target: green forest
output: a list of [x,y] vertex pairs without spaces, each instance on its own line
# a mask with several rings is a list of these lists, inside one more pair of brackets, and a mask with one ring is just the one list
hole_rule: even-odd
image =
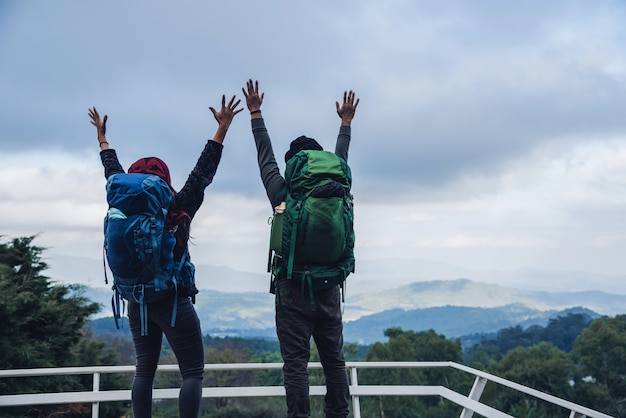
[[[385,330],[386,341],[367,346],[345,345],[346,359],[350,361],[452,361],[472,367],[617,417],[626,417],[626,314],[592,320],[581,313],[552,319],[546,327],[513,327],[500,330],[495,338],[486,339],[471,347],[462,347],[460,339],[449,339],[433,330],[419,332],[394,328]],[[48,266],[43,260],[45,248],[34,245],[35,236],[0,241],[0,316],[3,325],[0,329],[0,369],[135,364],[132,341],[119,332],[95,333],[89,318],[102,308],[84,296],[81,286],[60,284],[43,274]],[[366,417],[428,418],[458,416],[461,408],[438,397],[361,397],[361,414]],[[443,385],[462,394],[468,394],[474,378],[456,370],[420,369],[368,369],[359,373],[359,384],[414,384]],[[277,341],[263,339],[217,338],[205,336],[205,363],[281,362]],[[275,417],[284,414],[284,400],[280,398],[240,398],[236,399],[203,399],[202,418]],[[562,416],[563,410],[488,384],[480,400],[513,416],[527,418]],[[30,393],[91,390],[91,376],[47,376],[49,377],[0,379],[0,394]],[[281,370],[206,372],[204,386],[263,385],[281,385]],[[29,406],[28,408],[0,407],[0,417],[91,417],[91,404]],[[109,402],[100,405],[100,417],[131,417],[130,402]],[[101,390],[128,389],[133,375],[104,374],[101,380]],[[154,417],[171,417],[177,414],[177,402],[167,400],[154,403]],[[158,375],[155,387],[177,387],[181,380],[175,372]],[[322,397],[312,397],[313,417],[323,417]],[[323,385],[324,379],[321,370],[311,370],[311,385]],[[161,364],[175,364],[175,358],[165,344]],[[311,361],[319,361],[313,346]]]

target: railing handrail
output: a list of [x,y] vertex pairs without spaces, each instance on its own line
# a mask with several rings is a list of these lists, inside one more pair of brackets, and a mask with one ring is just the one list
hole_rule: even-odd
[[[479,402],[482,390],[487,382],[492,382],[558,406],[570,411],[570,417],[612,418],[605,414],[560,398],[454,362],[372,362],[357,361],[345,363],[351,377],[350,392],[353,399],[354,418],[360,417],[359,396],[397,395],[416,396],[440,396],[464,407],[461,417],[470,417],[475,412],[490,418],[510,417],[510,416]],[[99,386],[100,375],[106,373],[134,373],[135,366],[127,366],[96,366],[0,370],[0,378],[60,375],[81,375],[90,374],[94,376],[94,387],[92,391],[82,392],[48,393],[9,395],[0,395],[0,406],[13,406],[43,404],[74,403],[94,403],[94,417],[98,416],[97,411],[99,402],[130,400],[130,390],[100,391]],[[456,369],[475,376],[474,386],[468,396],[462,395],[443,386],[427,386],[359,385],[357,377],[357,369],[387,368],[449,368]],[[284,388],[280,386],[254,386],[250,387],[204,387],[202,397],[227,397],[284,396]],[[205,364],[205,371],[240,370],[264,370],[281,369],[284,363],[224,363],[222,364]],[[177,399],[179,389],[154,389],[153,399]],[[171,372],[178,371],[178,364],[159,365],[157,370],[161,372]],[[311,386],[310,393],[314,396],[324,395],[326,391],[325,386]],[[310,362],[309,369],[323,368],[319,362]]]

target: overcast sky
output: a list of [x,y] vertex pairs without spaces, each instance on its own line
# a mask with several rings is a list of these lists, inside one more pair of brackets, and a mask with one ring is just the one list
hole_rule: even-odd
[[[316,138],[327,149],[333,149],[340,122],[334,107],[346,89],[354,89],[361,100],[353,124],[349,161],[353,171],[356,211],[357,259],[401,258],[439,261],[470,269],[514,270],[526,267],[553,270],[577,270],[622,277],[626,274],[626,9],[624,1],[398,1],[153,1],[0,1],[0,234],[7,238],[40,234],[35,243],[49,248],[51,254],[102,258],[102,221],[106,208],[103,173],[94,129],[86,112],[91,105],[109,116],[107,136],[125,168],[141,156],[158,155],[170,165],[174,186],[180,189],[207,139],[211,138],[217,125],[207,106],[219,107],[222,94],[239,96],[247,78],[258,79],[265,94],[263,112],[279,161],[291,140],[302,134]],[[256,272],[265,272],[271,210],[260,180],[247,110],[236,117],[228,134],[220,167],[192,226],[194,261]]]

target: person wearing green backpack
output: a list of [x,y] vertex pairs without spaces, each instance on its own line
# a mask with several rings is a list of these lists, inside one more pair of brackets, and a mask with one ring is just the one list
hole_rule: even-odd
[[350,396],[343,352],[343,328],[341,308],[341,293],[346,277],[354,271],[354,241],[352,196],[350,191],[352,179],[347,162],[351,133],[351,123],[359,102],[353,91],[344,92],[342,106],[336,101],[336,110],[341,122],[334,153],[325,151],[315,139],[301,136],[292,141],[285,155],[286,170],[284,178],[280,173],[261,111],[264,93],[259,94],[259,84],[250,79],[243,90],[251,117],[252,131],[256,145],[261,179],[274,212],[270,242],[270,256],[267,269],[272,273],[270,291],[276,295],[275,320],[282,358],[287,410],[287,417],[310,417],[309,384],[307,367],[310,357],[310,338],[315,340],[324,371],[327,389],[324,412],[327,418],[348,417]]

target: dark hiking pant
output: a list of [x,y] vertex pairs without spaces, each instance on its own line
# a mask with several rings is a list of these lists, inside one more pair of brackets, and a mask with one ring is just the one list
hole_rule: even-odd
[[303,291],[300,280],[284,280],[277,281],[276,298],[276,325],[283,362],[284,386],[286,391],[287,417],[310,417],[309,384],[307,367],[310,356],[310,338],[313,337],[319,353],[325,376],[327,392],[325,396],[325,414],[327,418],[346,418],[349,412],[349,389],[343,353],[343,345],[340,291],[339,286],[314,292],[314,302],[312,307],[308,290]]
[[175,326],[170,327],[174,296],[162,301],[148,304],[148,335],[141,337],[140,310],[138,304],[130,303],[128,310],[130,327],[133,337],[136,353],[136,370],[131,390],[132,407],[135,418],[150,418],[152,414],[152,394],[153,382],[161,351],[162,339],[164,333],[177,359],[183,380],[180,390],[179,399],[179,413],[181,418],[198,418],[202,392],[202,384],[204,365],[204,350],[199,320],[190,298],[179,298]]

